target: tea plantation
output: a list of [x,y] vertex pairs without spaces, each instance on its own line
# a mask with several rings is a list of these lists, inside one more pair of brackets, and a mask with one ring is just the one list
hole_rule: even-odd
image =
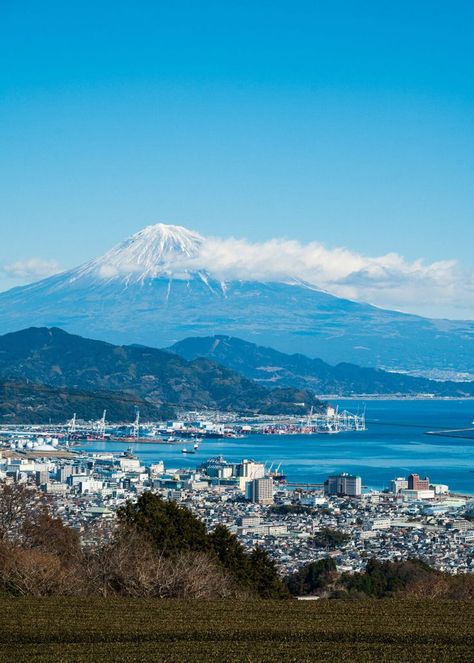
[[0,598],[0,660],[7,662],[87,662],[160,661],[167,662],[196,661],[326,661],[390,663],[403,661],[465,663],[474,660],[474,602],[425,600],[319,601],[192,601],[116,598],[111,599],[54,597],[38,598]]

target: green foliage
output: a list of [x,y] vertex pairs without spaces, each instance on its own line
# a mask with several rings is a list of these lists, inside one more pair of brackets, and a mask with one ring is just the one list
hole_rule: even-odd
[[119,519],[147,534],[151,539],[157,550],[168,556],[187,551],[206,551],[210,549],[205,524],[188,509],[180,506],[172,501],[166,501],[160,496],[147,491],[140,496],[136,502],[129,502],[118,510],[117,514]]
[[282,598],[288,595],[275,565],[264,551],[256,549],[249,554],[234,534],[230,533],[224,526],[220,525],[211,533],[207,533],[204,523],[188,509],[173,502],[166,501],[160,496],[147,491],[140,496],[136,502],[129,502],[118,510],[118,516],[122,523],[135,527],[148,536],[158,550],[166,556],[172,557],[184,551],[204,552],[214,554],[222,566],[240,587],[263,598]]
[[327,550],[331,549],[335,549],[344,545],[350,540],[350,536],[348,534],[329,528],[322,528],[313,538],[314,547],[323,548]]
[[336,565],[333,559],[329,558],[325,558],[308,564],[302,567],[295,573],[286,578],[286,583],[290,593],[294,596],[303,596],[312,595],[327,589],[330,584],[334,582],[337,577],[337,572]]
[[311,507],[299,504],[286,504],[282,505],[273,505],[269,507],[268,512],[279,515],[288,515],[293,514],[297,515],[306,514],[310,514],[314,513],[315,509]]
[[209,543],[220,562],[226,570],[230,571],[233,576],[241,585],[250,587],[252,582],[250,561],[245,549],[236,536],[229,531],[224,525],[218,525],[208,536]]
[[411,586],[415,586],[427,582],[434,586],[436,577],[442,575],[420,560],[409,560],[401,562],[381,562],[376,559],[369,559],[364,573],[344,574],[341,578],[341,583],[351,594],[358,593],[370,597],[378,598],[389,597],[406,590]]
[[250,560],[252,584],[254,589],[262,599],[281,599],[290,597],[288,591],[280,577],[275,564],[263,549],[257,547],[250,553]]

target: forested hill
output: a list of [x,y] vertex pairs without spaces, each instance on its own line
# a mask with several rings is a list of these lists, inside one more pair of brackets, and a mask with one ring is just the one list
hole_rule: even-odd
[[474,382],[443,382],[370,368],[366,368],[353,364],[343,363],[333,366],[319,359],[313,359],[301,354],[287,354],[233,337],[220,335],[204,337],[190,337],[173,345],[170,350],[191,361],[201,356],[217,362],[265,385],[280,386],[309,389],[319,394],[334,394],[344,396],[356,394],[433,394],[439,396],[466,397],[474,395]]
[[103,391],[97,392],[22,382],[0,382],[0,423],[7,424],[15,423],[30,424],[60,423],[71,417],[75,412],[79,419],[90,420],[98,419],[102,416],[103,410],[107,409],[107,421],[112,422],[130,421],[134,416],[136,408],[140,409],[141,414],[145,420],[159,420],[165,413],[163,408],[128,393]]
[[290,388],[271,389],[243,376],[208,359],[198,359],[189,361],[169,352],[141,346],[118,346],[69,334],[58,328],[30,328],[0,337],[0,381],[25,381],[54,387],[84,390],[88,392],[106,391],[110,392],[121,391],[152,403],[194,408],[212,408],[224,410],[273,413],[305,413],[313,406],[316,410],[323,405],[309,390]]

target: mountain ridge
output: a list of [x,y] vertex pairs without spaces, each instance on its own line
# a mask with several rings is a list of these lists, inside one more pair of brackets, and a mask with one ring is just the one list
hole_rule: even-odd
[[119,344],[135,343],[157,348],[168,347],[186,337],[221,334],[272,347],[284,353],[298,352],[333,364],[347,362],[363,366],[411,372],[445,371],[453,375],[464,373],[474,376],[474,322],[429,319],[336,297],[318,288],[293,279],[278,281],[257,281],[249,274],[246,280],[222,280],[212,269],[212,258],[207,239],[184,228],[157,224],[140,231],[101,256],[71,270],[31,284],[0,293],[0,333],[12,332],[25,327],[60,327],[70,332]]
[[371,395],[405,395],[432,394],[437,396],[470,397],[474,396],[474,382],[435,381],[424,378],[388,372],[378,369],[362,367],[353,364],[343,363],[333,366],[319,359],[313,359],[299,353],[289,355],[236,338],[222,335],[209,337],[193,337],[184,339],[167,349],[189,360],[201,357],[211,359],[267,386],[280,386],[311,389],[319,394],[336,396]]
[[138,346],[119,346],[70,334],[58,328],[33,328],[0,336],[0,380],[28,380],[34,383],[54,387],[95,391],[124,392],[154,404],[196,409],[196,408],[268,413],[304,413],[311,408],[322,408],[323,404],[309,391],[289,388],[269,389],[207,359],[199,359],[189,362],[175,354],[154,348]]

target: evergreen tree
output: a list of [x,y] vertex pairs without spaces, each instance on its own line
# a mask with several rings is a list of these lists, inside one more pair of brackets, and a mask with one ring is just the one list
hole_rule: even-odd
[[323,590],[335,580],[337,576],[337,568],[333,559],[329,558],[325,558],[308,564],[302,567],[297,571],[286,579],[287,586],[291,594],[295,596],[302,596],[311,595],[321,590]]
[[250,556],[252,587],[261,598],[268,599],[280,599],[289,597],[289,593],[287,588],[282,581],[277,569],[276,565],[269,557],[265,550],[259,547],[255,547]]
[[256,548],[249,555],[237,538],[224,526],[218,525],[213,532],[207,533],[205,524],[188,509],[173,502],[166,501],[160,496],[150,492],[144,492],[135,503],[129,502],[117,511],[119,519],[124,525],[131,526],[148,536],[156,549],[168,557],[175,557],[180,553],[187,551],[205,553],[217,559],[241,589],[247,590],[262,598],[285,598],[290,595],[280,577],[275,564],[262,549]]
[[224,525],[218,525],[209,535],[209,539],[212,550],[214,551],[220,562],[234,577],[239,583],[251,586],[252,580],[251,566],[249,557],[240,541]]
[[160,496],[148,491],[142,494],[135,503],[129,502],[123,507],[118,510],[118,516],[121,521],[138,529],[148,535],[157,549],[167,556],[172,556],[177,553],[188,551],[209,551],[209,543],[205,524],[188,509],[180,506],[172,501],[166,501]]

